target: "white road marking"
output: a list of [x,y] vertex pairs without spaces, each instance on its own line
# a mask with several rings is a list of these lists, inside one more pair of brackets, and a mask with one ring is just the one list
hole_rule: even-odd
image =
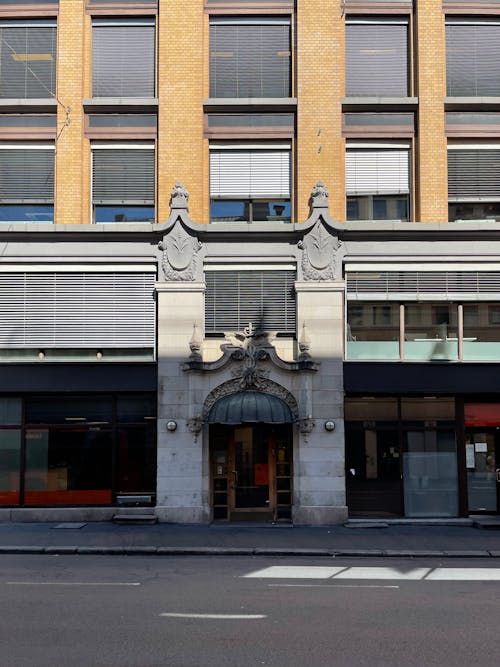
[[471,581],[500,581],[500,568],[435,568],[426,578],[427,580],[440,581],[462,581],[466,580]]
[[334,583],[330,584],[268,584],[268,587],[272,588],[276,587],[293,588],[297,587],[300,588],[350,588],[387,589],[398,589],[401,587],[397,585],[367,585],[359,584],[361,585],[351,584],[339,584]]
[[164,617],[194,619],[204,619],[227,620],[258,620],[267,618],[267,615],[253,614],[213,614],[191,613],[161,613],[160,616]]
[[297,579],[328,579],[346,569],[345,567],[334,567],[316,566],[312,567],[304,566],[272,566],[244,575],[243,578],[274,578]]
[[423,567],[337,567],[309,566],[272,566],[245,574],[242,578],[277,579],[318,579],[329,580],[333,582],[340,580],[384,580],[429,581],[500,581],[500,568],[451,568],[441,567],[437,568]]
[[140,586],[140,582],[73,582],[45,581],[41,582],[31,581],[8,581],[4,584],[11,585],[36,586],[46,586],[44,585],[53,586]]

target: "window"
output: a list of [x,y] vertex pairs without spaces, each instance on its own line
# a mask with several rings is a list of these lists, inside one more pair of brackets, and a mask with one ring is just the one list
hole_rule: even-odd
[[408,25],[406,20],[350,20],[346,26],[346,95],[351,96],[367,96],[406,97],[409,93],[408,60]]
[[0,99],[13,99],[54,98],[56,89],[56,23],[52,20],[9,21],[0,21]]
[[290,25],[290,18],[258,17],[237,19],[236,18],[211,18],[210,25],[210,96],[214,98],[268,98],[289,97],[291,92],[290,66],[291,62]]
[[490,144],[448,144],[448,184],[449,220],[485,220],[496,221],[500,220],[500,143]]
[[251,322],[255,328],[294,336],[296,329],[296,308],[294,286],[296,275],[295,270],[286,269],[280,270],[231,270],[222,271],[210,270],[205,272],[206,287],[205,310],[205,329],[207,334],[221,334],[225,331],[240,331]]
[[500,22],[487,20],[473,21],[456,20],[447,22],[446,31],[447,96],[497,96],[500,88]]
[[155,97],[155,26],[154,19],[122,20],[94,19],[93,24],[93,57],[92,84],[94,97]]
[[92,147],[92,187],[93,221],[97,223],[122,222],[155,222],[155,217],[155,156],[153,144],[102,144],[95,143]]
[[290,170],[290,142],[275,144],[212,144],[210,152],[210,187],[211,205],[210,210],[211,222],[265,222],[269,221],[282,222],[291,222]]
[[408,221],[410,213],[410,150],[407,144],[387,144],[373,142],[364,144],[348,144],[346,152],[346,174],[347,220],[395,220]]
[[14,144],[0,144],[0,223],[27,223],[38,222],[52,223],[54,219],[54,146],[49,144],[12,143]]

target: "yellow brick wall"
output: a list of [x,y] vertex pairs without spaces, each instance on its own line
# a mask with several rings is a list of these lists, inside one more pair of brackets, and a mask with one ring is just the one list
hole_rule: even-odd
[[297,208],[296,219],[303,222],[309,214],[308,199],[315,182],[319,179],[323,180],[330,193],[330,211],[335,220],[345,221],[345,163],[344,152],[345,142],[342,136],[342,121],[341,102],[345,88],[345,37],[344,20],[341,15],[340,2],[333,0],[297,0],[297,11],[296,94],[298,98],[296,157],[297,164],[296,175]]
[[[90,223],[89,189],[90,185],[90,162],[88,141],[83,136],[83,116],[82,99],[88,92],[84,87],[84,79],[88,76],[90,60],[90,45],[86,43],[90,33],[90,19],[84,12],[85,0],[60,0],[59,7],[57,55],[57,95],[58,103],[55,175],[55,222],[59,224]],[[68,117],[70,124],[64,125]],[[69,116],[65,111],[69,108]]]
[[445,26],[441,3],[436,0],[419,0],[416,4],[416,38],[418,46],[416,57],[416,93],[419,98],[418,127],[418,137],[416,143],[416,161],[418,166],[415,197],[416,209],[416,220],[423,222],[443,222],[448,220],[447,191],[447,147],[445,133],[445,120],[443,103],[446,92]]
[[182,181],[190,193],[190,216],[198,222],[208,222],[204,203],[208,198],[208,171],[204,169],[205,154],[203,136],[203,112],[202,103],[204,91],[205,56],[208,60],[208,44],[205,40],[205,29],[206,17],[203,11],[203,0],[167,0],[159,3],[158,83],[158,221],[163,221],[169,216],[169,194],[176,181]]

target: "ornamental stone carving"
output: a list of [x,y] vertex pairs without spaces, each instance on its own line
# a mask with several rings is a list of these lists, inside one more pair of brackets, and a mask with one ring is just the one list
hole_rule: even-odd
[[326,229],[321,220],[318,221],[311,230],[298,245],[302,252],[301,266],[303,279],[307,281],[333,281],[341,278],[341,263],[339,253],[343,243],[336,236]]
[[199,271],[198,260],[198,254],[202,246],[196,237],[189,233],[178,220],[169,234],[165,236],[159,247],[163,252],[161,264],[165,280],[174,281],[193,281],[197,280]]
[[259,367],[258,362],[267,361],[270,356],[269,351],[265,348],[270,346],[270,339],[273,335],[256,330],[251,322],[242,332],[233,332],[225,334],[226,340],[230,341],[230,345],[237,348],[231,354],[232,361],[240,362],[233,371],[233,375],[239,380],[239,390],[253,389],[262,390],[263,383],[267,378],[270,370]]
[[321,180],[316,183],[311,193],[311,198],[310,200],[311,208],[328,208],[329,202],[328,203],[329,193],[324,183]]
[[183,209],[188,210],[189,194],[186,188],[181,182],[177,182],[171,191],[170,204],[171,209]]

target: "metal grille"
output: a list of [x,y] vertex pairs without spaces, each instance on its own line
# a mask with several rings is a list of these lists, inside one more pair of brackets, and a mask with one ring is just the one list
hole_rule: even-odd
[[294,288],[295,272],[287,270],[251,271],[245,270],[229,271],[206,271],[205,326],[206,333],[221,333],[225,331],[240,331],[251,322],[257,328],[295,336],[296,326],[296,305]]
[[29,348],[44,347],[67,348],[104,347],[133,348],[155,347],[155,330],[154,273],[29,273],[0,273],[0,346],[4,348]]
[[493,295],[496,300],[500,291],[500,272],[460,271],[378,271],[376,272],[351,272],[346,274],[347,294],[349,298],[359,298],[376,296],[397,299],[401,296],[409,300],[415,300],[424,295],[445,295],[449,297],[477,297],[481,295]]

